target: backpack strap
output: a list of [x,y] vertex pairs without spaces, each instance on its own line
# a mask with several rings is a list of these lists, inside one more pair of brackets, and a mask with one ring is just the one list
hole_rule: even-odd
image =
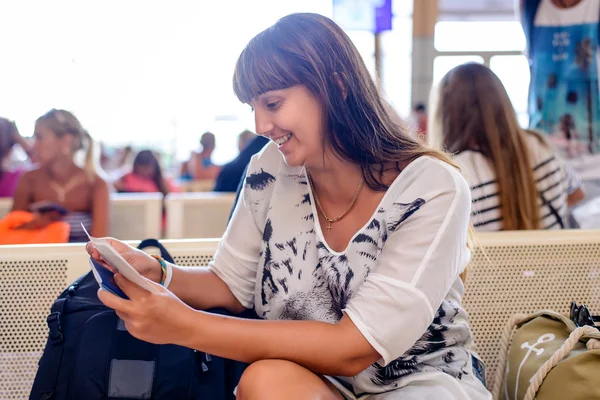
[[151,239],[147,239],[143,240],[138,246],[138,249],[143,250],[144,248],[151,247],[155,247],[159,249],[160,250],[160,254],[163,259],[171,263],[174,263],[174,260],[165,247],[156,239],[150,238]]
[[67,299],[66,297],[61,297],[54,302],[51,311],[46,320],[49,330],[48,342],[53,345],[48,347],[50,351],[49,359],[53,361],[53,366],[47,369],[45,376],[45,382],[43,382],[40,397],[43,400],[48,400],[53,398],[62,359],[64,344],[63,319],[65,306]]

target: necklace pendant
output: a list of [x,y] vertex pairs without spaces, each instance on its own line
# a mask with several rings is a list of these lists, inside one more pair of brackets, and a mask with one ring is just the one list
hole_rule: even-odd
[[326,229],[327,229],[327,233],[331,233],[330,232],[332,228],[332,225],[330,221],[326,221],[328,222]]

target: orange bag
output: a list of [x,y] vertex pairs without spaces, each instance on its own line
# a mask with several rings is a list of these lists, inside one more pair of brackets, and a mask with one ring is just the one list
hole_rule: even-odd
[[43,228],[37,229],[15,229],[18,227],[33,220],[35,217],[33,213],[25,211],[12,211],[0,220],[0,245],[25,244],[67,243],[70,232],[70,227],[68,223],[61,221],[52,223]]

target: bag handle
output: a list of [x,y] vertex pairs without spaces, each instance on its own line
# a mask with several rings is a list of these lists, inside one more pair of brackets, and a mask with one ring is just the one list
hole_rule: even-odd
[[139,244],[137,248],[140,250],[142,250],[148,247],[155,247],[159,249],[160,251],[160,255],[163,259],[167,261],[167,262],[174,263],[174,260],[167,250],[157,239],[150,238],[144,240]]
[[[573,329],[569,337],[554,355],[541,366],[534,376],[523,400],[533,400],[543,380],[550,370],[566,357],[566,356],[573,348],[577,342],[585,336],[589,338],[586,345],[589,350],[600,349],[600,334],[596,328],[589,326]],[[565,322],[567,319],[560,314],[549,311],[540,311],[533,314],[517,314],[512,316],[506,325],[501,337],[500,341],[499,362],[492,387],[492,395],[493,399],[499,399],[505,378],[509,346],[514,328],[543,315],[556,318]],[[533,389],[536,377],[539,381],[536,388]],[[526,396],[533,390],[531,397]],[[572,340],[572,345],[566,345]],[[556,358],[553,364],[549,363]],[[543,373],[545,367],[548,369]],[[560,355],[561,351],[565,352]]]
[[532,318],[531,316],[526,314],[516,314],[511,317],[506,325],[501,337],[500,341],[499,362],[492,387],[492,395],[493,399],[499,399],[506,373],[506,366],[508,359],[508,354],[509,346],[514,328]]
[[[587,326],[580,327],[574,330],[560,348],[542,365],[531,379],[531,383],[527,390],[523,400],[534,400],[538,390],[548,373],[560,362],[565,358],[574,347],[577,342],[583,337],[589,335],[593,336],[597,335],[598,331],[595,327]],[[597,339],[590,339],[586,345],[589,350],[596,348],[597,344]]]

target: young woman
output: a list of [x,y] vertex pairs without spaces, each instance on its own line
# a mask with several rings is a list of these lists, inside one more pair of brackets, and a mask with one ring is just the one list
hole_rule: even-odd
[[114,184],[115,188],[121,192],[161,192],[164,196],[173,191],[178,191],[177,187],[168,180],[164,178],[160,164],[158,160],[151,150],[143,150],[138,153],[134,159],[132,171],[125,175]]
[[488,68],[478,63],[469,63],[457,67],[446,74],[432,96],[433,111],[429,125],[429,137],[433,146],[439,146],[454,154],[471,187],[473,200],[472,221],[475,228],[481,231],[537,229],[557,229],[564,227],[567,208],[568,187],[562,162],[555,156],[554,152],[540,135],[532,131],[524,131],[519,127],[515,113],[506,91],[498,77]]
[[[81,227],[82,222],[91,234],[96,237],[108,235],[109,221],[109,193],[107,184],[95,171],[93,140],[74,115],[67,111],[52,109],[37,120],[35,125],[33,155],[40,167],[24,174],[19,183],[14,196],[13,210],[29,210],[34,203],[45,202],[55,203],[69,212],[63,219],[70,224],[69,242],[82,242],[88,240]],[[82,169],[75,161],[76,152],[86,149],[85,165]],[[45,221],[33,221],[30,226],[37,227]]]
[[[344,32],[331,19],[315,14],[292,14],[253,38],[237,61],[233,86],[239,99],[254,109],[257,133],[272,140],[251,162],[238,206],[209,268],[187,268],[166,264],[164,277],[159,261],[114,239],[111,243],[140,273],[157,283],[160,294],[150,294],[118,275],[116,280],[132,300],[125,300],[100,290],[101,301],[118,312],[133,335],[154,343],[175,343],[251,364],[240,381],[237,394],[239,399],[424,399],[491,399],[481,380],[481,363],[471,351],[472,335],[461,302],[463,284],[459,277],[469,260],[468,240],[470,205],[469,186],[445,154],[424,148],[393,123],[360,55]],[[263,320],[249,320],[211,315],[200,310],[223,306],[234,313],[253,308]],[[99,253],[88,243],[89,254],[100,260]]]

